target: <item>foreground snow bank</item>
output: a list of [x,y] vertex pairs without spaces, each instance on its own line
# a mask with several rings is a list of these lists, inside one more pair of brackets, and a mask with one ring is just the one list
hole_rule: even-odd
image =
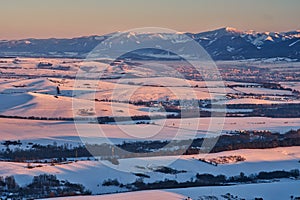
[[268,200],[281,199],[281,200],[288,199],[292,196],[296,197],[300,196],[300,181],[283,181],[281,182],[255,184],[240,185],[230,186],[204,187],[187,188],[166,190],[145,191],[124,193],[107,195],[93,196],[66,197],[61,198],[57,198],[57,200],[63,200],[67,199],[74,200],[79,200],[83,199],[92,200],[106,200],[110,199],[119,200],[125,200],[129,199],[134,200],[159,200],[163,199],[172,200],[183,200],[189,197],[193,199],[199,199],[210,196],[214,196],[220,199],[225,199],[221,196],[230,193],[233,197],[237,196],[240,198],[248,199],[261,198]]

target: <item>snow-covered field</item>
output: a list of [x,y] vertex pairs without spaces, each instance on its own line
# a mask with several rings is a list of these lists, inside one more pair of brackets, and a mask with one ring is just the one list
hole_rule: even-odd
[[242,93],[251,94],[269,95],[291,95],[292,93],[291,91],[277,90],[273,89],[259,88],[251,88],[239,87],[234,88],[238,91]]
[[[140,62],[135,66],[110,66],[102,62],[84,61],[76,59],[50,59],[34,58],[6,59],[2,58],[0,64],[0,115],[11,116],[56,118],[52,121],[46,120],[12,119],[0,118],[0,150],[4,152],[7,147],[2,143],[7,140],[20,140],[22,145],[9,148],[25,148],[35,143],[45,145],[54,143],[60,145],[66,144],[74,146],[86,143],[92,144],[103,142],[121,143],[127,141],[185,139],[201,138],[207,135],[215,135],[214,131],[220,130],[223,135],[229,132],[245,130],[267,130],[284,133],[292,129],[300,129],[300,118],[235,117],[227,118],[213,117],[209,118],[140,120],[145,124],[138,124],[132,121],[124,121],[120,123],[100,124],[82,121],[77,124],[71,121],[62,121],[57,118],[71,118],[75,116],[85,117],[96,116],[118,116],[165,115],[169,113],[159,112],[159,102],[177,99],[199,99],[203,100],[214,99],[219,104],[273,104],[300,103],[298,99],[289,90],[277,90],[258,87],[259,83],[250,83],[230,81],[224,82],[212,81],[208,82],[185,80],[176,76],[177,71],[157,66],[152,69],[139,67]],[[28,163],[0,162],[0,176],[14,175],[18,183],[22,185],[28,184],[34,176],[46,173],[56,175],[59,179],[82,184],[94,194],[125,192],[125,188],[102,186],[103,181],[109,179],[115,179],[124,184],[132,183],[139,177],[133,173],[145,174],[150,177],[142,179],[147,183],[168,179],[182,182],[194,179],[197,173],[223,174],[227,176],[239,175],[241,171],[247,175],[265,171],[300,169],[300,147],[285,147],[272,149],[238,150],[206,155],[150,157],[121,159],[118,165],[114,165],[108,161],[82,160],[68,164],[58,164],[54,166],[43,163],[41,167],[30,169],[26,167]],[[285,179],[278,182],[220,187],[208,187],[150,191],[100,196],[65,198],[74,200],[83,198],[92,199],[183,199],[189,196],[195,199],[205,196],[213,195],[219,198],[229,192],[242,198],[251,199],[255,197],[286,199],[291,195],[300,196],[299,190],[300,186],[299,180]],[[247,160],[243,162],[223,164],[215,166],[199,161],[200,158],[213,159],[222,156],[241,156]],[[161,166],[165,166],[187,172],[176,174],[164,174],[153,170]],[[74,80],[79,70],[87,72],[95,76],[102,74],[101,80],[79,78]],[[151,101],[156,102],[154,107],[137,106],[126,102]],[[283,86],[299,90],[299,84],[295,82],[288,83],[284,82]],[[161,72],[169,77],[155,77]],[[128,75],[120,79],[114,79],[123,77],[124,73]],[[145,62],[147,66],[153,63]],[[112,104],[109,100],[117,101]],[[237,112],[233,109],[228,111]]]
[[280,84],[286,87],[287,87],[300,91],[300,82],[281,82]]
[[[300,147],[287,147],[285,148],[279,148],[260,150],[241,150],[231,151],[207,155],[201,155],[174,157],[173,156],[163,157],[140,158],[120,159],[118,165],[113,165],[107,161],[79,161],[75,163],[52,166],[49,164],[42,164],[43,167],[28,169],[26,163],[1,162],[0,176],[14,175],[18,183],[22,185],[29,183],[33,176],[46,173],[49,174],[55,174],[60,180],[68,180],[75,183],[82,183],[95,194],[122,191],[126,190],[122,188],[102,186],[103,181],[109,179],[115,179],[124,184],[134,182],[138,177],[133,173],[141,173],[150,176],[150,178],[144,178],[144,182],[153,182],[166,179],[175,180],[181,182],[188,181],[192,178],[195,178],[196,173],[208,173],[216,175],[236,176],[243,172],[247,175],[254,174],[263,171],[267,171],[300,169],[299,159],[300,159]],[[243,162],[233,163],[215,166],[200,162],[197,158],[215,158],[221,156],[229,156],[232,155],[239,155],[247,159]],[[156,167],[165,166],[180,170],[185,170],[187,173],[180,173],[176,175],[162,173],[153,171]],[[299,184],[299,180],[290,180],[292,184]],[[295,190],[287,190],[291,192]],[[227,191],[225,189],[221,191]]]
[[201,199],[206,200],[212,199],[213,196],[221,200],[226,200],[222,196],[228,193],[232,194],[231,199],[236,197],[248,200],[251,200],[255,198],[262,198],[266,200],[288,200],[291,196],[296,197],[300,197],[300,182],[292,181],[283,181],[281,182],[265,183],[257,184],[237,185],[233,186],[213,187],[203,187],[187,188],[179,189],[161,190],[145,191],[133,192],[117,194],[106,195],[90,196],[68,197],[54,198],[60,200],[70,199],[71,200],[79,200],[83,199],[92,200],[106,200],[110,199],[119,200],[125,200],[129,199],[134,200],[159,200],[163,199],[170,200],[185,200],[189,197],[194,200]]
[[[137,65],[133,67],[127,66],[122,70],[118,67],[113,67],[100,62],[87,61],[76,59],[63,59],[21,58],[16,60],[12,59],[2,59],[2,63],[0,63],[0,94],[24,94],[31,95],[27,93],[48,94],[47,99],[43,98],[37,102],[32,102],[31,105],[42,103],[50,101],[56,93],[56,86],[60,87],[61,93],[59,97],[65,97],[66,101],[73,96],[73,91],[81,91],[83,93],[75,98],[86,98],[90,97],[92,92],[94,98],[101,99],[128,100],[134,101],[145,100],[185,99],[198,99],[225,98],[225,94],[242,94],[275,95],[290,95],[291,91],[270,89],[264,88],[240,87],[232,88],[223,86],[226,85],[255,86],[259,85],[255,83],[250,83],[227,81],[193,81],[175,77],[167,77],[161,76],[155,77],[156,73],[161,72],[165,70],[170,71],[170,69],[158,68],[157,70],[154,66],[151,70],[144,67],[153,63],[143,63],[144,68]],[[76,87],[74,79],[76,76],[80,77],[81,72],[85,72],[89,75],[97,79],[102,74],[101,78],[111,78],[116,76],[120,78],[123,72],[138,77],[132,78],[126,77],[119,79],[91,80],[83,80],[81,87]],[[38,67],[39,63],[52,64],[51,66],[46,66]],[[275,101],[269,100],[259,103],[271,103]],[[70,104],[65,107],[71,109]],[[280,101],[279,102],[284,103],[287,101]],[[3,112],[1,108],[0,112]]]
[[[240,155],[246,158],[245,162],[227,164],[214,166],[196,160],[203,155],[195,156],[182,156],[172,163],[169,167],[179,170],[185,170],[188,172],[175,175],[170,175],[152,171],[153,168],[161,166],[168,162],[168,159],[174,159],[171,157],[157,157],[141,159],[136,158],[119,160],[120,164],[109,168],[110,164],[106,161],[80,161],[70,164],[51,166],[48,164],[42,164],[42,167],[31,169],[26,169],[27,163],[1,162],[0,176],[14,175],[18,183],[22,185],[29,183],[33,176],[46,173],[49,174],[55,174],[59,179],[77,183],[82,183],[95,194],[127,191],[124,189],[116,187],[108,187],[102,186],[103,181],[109,179],[116,179],[123,184],[134,182],[138,177],[132,173],[142,173],[150,176],[150,178],[145,178],[143,182],[153,182],[166,179],[181,181],[187,181],[195,177],[195,173],[209,173],[217,175],[222,174],[229,176],[239,175],[241,171],[247,175],[257,173],[261,171],[267,171],[299,169],[300,150],[299,147],[289,147],[285,148],[280,148],[261,150],[240,150],[214,154],[209,155],[207,158],[230,155]],[[278,188],[282,197],[293,195],[300,195],[298,190],[300,185],[299,180],[285,179],[275,183],[261,184],[239,185],[227,187],[208,187],[168,190],[167,191],[176,193],[194,198],[201,195],[223,195],[229,193],[245,198],[252,198],[257,195],[257,197],[265,197],[270,200],[270,190]],[[129,195],[136,199],[140,199],[139,192],[120,195],[90,197],[93,198],[109,198],[116,199],[113,197],[124,199]],[[148,197],[156,198],[155,194],[151,192]],[[162,197],[173,197],[171,196],[165,196],[161,193]],[[266,190],[261,189],[266,187]]]
[[84,134],[79,134],[74,123],[73,122],[55,121],[32,120],[18,119],[12,119],[0,118],[0,124],[1,140],[25,140],[29,142],[39,142],[44,143],[48,140],[47,144],[51,144],[55,141],[59,143],[81,143],[79,136],[82,136],[86,142],[90,137],[90,142],[93,143],[94,139],[108,138],[116,142],[120,142],[128,140],[162,140],[175,138],[176,134],[180,133],[180,138],[184,139],[198,137],[203,137],[207,134],[211,122],[217,122],[220,127],[223,133],[242,130],[269,130],[277,132],[284,133],[292,129],[298,129],[300,126],[300,120],[297,118],[274,118],[252,117],[248,118],[226,118],[223,125],[223,118],[180,119],[175,119],[153,120],[154,124],[133,124],[130,122],[117,125],[113,124],[97,124],[83,123],[79,124],[80,133],[84,130]]
[[[33,116],[38,117],[57,118],[61,117],[64,118],[71,118],[76,115],[77,116],[88,116],[87,112],[94,116],[124,116],[164,114],[159,112],[151,112],[151,113],[142,111],[140,107],[132,105],[120,103],[98,102],[93,103],[95,106],[87,110],[83,110],[75,106],[73,106],[71,98],[62,96],[56,98],[55,96],[46,94],[32,93],[30,92],[25,94],[0,94],[0,99],[8,103],[0,104],[0,112],[2,115],[13,116],[17,116],[28,117]],[[88,105],[92,104],[87,100],[81,100],[81,103]]]
[[[71,79],[47,78],[35,78],[33,79],[18,79],[10,80],[4,79],[0,80],[0,93],[8,95],[15,94],[25,94],[29,92],[48,95],[50,100],[56,95],[60,97],[72,97],[84,99],[88,99],[92,96],[96,99],[110,99],[122,101],[157,100],[165,100],[166,98],[173,99],[208,99],[217,95],[220,94],[224,96],[227,92],[231,93],[236,92],[229,88],[212,88],[208,89],[204,88],[191,88],[192,86],[199,85],[205,85],[205,82],[200,82],[190,85],[183,80],[181,81],[171,78],[166,79],[164,78],[149,78],[149,80],[134,80],[136,79],[122,81],[116,83],[109,81],[103,81],[87,80],[75,85],[75,81]],[[61,94],[59,95],[56,94],[56,86],[59,86]],[[140,85],[131,84],[137,81]],[[73,97],[73,91],[77,95]],[[164,83],[168,80],[168,84]],[[166,86],[164,87],[156,87],[158,86]],[[210,85],[215,83],[209,83]]]

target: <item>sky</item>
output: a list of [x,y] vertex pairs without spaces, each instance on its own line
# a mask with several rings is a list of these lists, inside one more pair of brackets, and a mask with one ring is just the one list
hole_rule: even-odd
[[159,27],[166,28],[182,32],[200,32],[228,26],[243,30],[270,31],[283,31],[296,30],[300,29],[300,25],[299,21],[300,17],[300,0],[126,0],[109,0],[105,1],[99,0],[0,0],[0,39],[43,38],[48,38],[52,37],[61,38],[67,38],[92,35],[101,35],[118,31],[124,31],[136,28],[147,27]]

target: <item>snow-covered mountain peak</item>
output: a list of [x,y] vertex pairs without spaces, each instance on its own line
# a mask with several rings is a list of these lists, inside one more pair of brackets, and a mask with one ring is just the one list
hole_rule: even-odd
[[225,31],[233,33],[239,33],[243,32],[233,27],[225,27],[225,29],[224,27]]
[[[258,32],[253,30],[247,31],[242,31],[232,27],[224,27],[219,29],[200,33],[152,32],[135,31],[125,32],[116,32],[100,36],[95,35],[83,37],[58,39],[55,38],[43,39],[3,40],[0,41],[0,56],[23,56],[46,57],[76,57],[83,58],[98,45],[102,43],[110,47],[121,48],[125,49],[132,44],[141,46],[145,44],[154,46],[173,45],[180,51],[183,51],[190,46],[191,38],[198,43],[211,55],[213,59],[220,60],[250,59],[255,58],[266,58],[283,57],[300,60],[300,30],[285,32]],[[131,54],[131,59],[152,59],[154,54],[160,56],[164,54],[158,47],[158,51],[150,50],[142,50],[138,53]],[[144,55],[152,55],[147,57]]]

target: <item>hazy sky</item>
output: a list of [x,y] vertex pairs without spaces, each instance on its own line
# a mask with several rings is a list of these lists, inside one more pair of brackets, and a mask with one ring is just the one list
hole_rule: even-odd
[[60,37],[72,37],[97,34],[102,34],[142,27],[162,27],[184,32],[198,32],[228,26],[235,27],[242,30],[273,31],[283,31],[300,29],[300,0],[126,0],[111,0],[107,1],[95,0],[1,0],[0,9],[0,39],[10,39],[36,37],[37,38]]

